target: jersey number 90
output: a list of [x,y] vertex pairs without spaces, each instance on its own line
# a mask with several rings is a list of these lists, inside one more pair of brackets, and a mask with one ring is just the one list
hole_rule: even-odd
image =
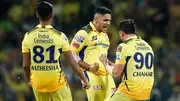
[[150,52],[149,52],[144,55],[141,53],[140,52],[136,52],[134,55],[134,59],[136,63],[139,63],[135,65],[136,69],[141,69],[145,64],[145,66],[147,69],[151,69],[153,65],[154,57],[152,53]]
[[[33,59],[34,62],[37,63],[42,63],[45,59],[44,54],[43,56],[44,48],[41,46],[35,46],[33,49],[34,54]],[[55,47],[53,44],[52,46],[48,47],[50,48],[47,48],[45,52],[49,52],[49,59],[45,61],[47,62],[45,63],[57,63],[57,60],[54,59]],[[36,58],[39,57],[39,59]]]

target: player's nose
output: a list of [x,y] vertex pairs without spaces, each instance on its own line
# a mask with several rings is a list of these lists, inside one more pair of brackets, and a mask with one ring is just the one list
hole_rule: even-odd
[[112,23],[109,21],[107,21],[106,24],[109,25]]

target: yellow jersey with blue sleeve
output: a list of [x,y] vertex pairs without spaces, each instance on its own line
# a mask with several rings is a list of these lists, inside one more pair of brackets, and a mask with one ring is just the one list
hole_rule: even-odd
[[80,30],[77,33],[74,37],[71,44],[72,48],[72,50],[79,54],[80,58],[85,62],[89,64],[99,63],[99,69],[96,73],[97,75],[101,75],[104,76],[108,74],[108,73],[102,63],[99,59],[99,57],[101,54],[105,54],[107,55],[110,44],[108,36],[106,33],[96,31],[96,30],[93,24],[90,22],[89,24],[85,26]]
[[53,92],[58,90],[66,85],[66,81],[65,76],[61,68],[60,57],[62,52],[66,51],[70,51],[70,46],[67,38],[65,34],[56,30],[50,25],[42,26],[43,25],[38,25],[33,29],[25,34],[24,38],[22,42],[22,53],[30,53],[31,57],[31,64],[30,68],[31,76],[30,75],[32,86],[36,91],[41,92]]
[[118,91],[123,93],[127,96],[134,99],[139,100],[146,100],[150,99],[150,96],[154,81],[154,64],[153,62],[154,58],[154,54],[152,49],[150,45],[146,42],[140,38],[136,37],[138,36],[132,36],[134,37],[130,37],[125,43],[122,43],[118,46],[116,54],[116,64],[125,64],[122,81],[118,89]]

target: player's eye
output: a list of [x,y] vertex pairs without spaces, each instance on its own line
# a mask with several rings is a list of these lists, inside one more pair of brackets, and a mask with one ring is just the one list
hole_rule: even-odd
[[112,21],[109,19],[104,19],[104,21]]

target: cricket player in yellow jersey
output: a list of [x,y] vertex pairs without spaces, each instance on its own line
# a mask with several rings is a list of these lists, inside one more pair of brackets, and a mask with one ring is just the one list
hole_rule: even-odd
[[107,96],[112,93],[112,92],[115,88],[115,84],[113,79],[111,75],[108,73],[106,69],[102,63],[99,59],[99,57],[101,54],[105,54],[107,55],[110,44],[108,36],[106,33],[111,21],[111,11],[108,9],[104,7],[100,7],[95,10],[94,18],[92,22],[85,26],[80,30],[77,33],[74,37],[71,44],[72,48],[72,49],[75,53],[79,55],[82,60],[78,61],[79,65],[81,66],[85,76],[86,76],[90,83],[91,87],[90,89],[86,90],[88,101],[104,101]]
[[78,64],[74,59],[72,55],[69,43],[67,38],[65,34],[54,29],[50,24],[53,17],[53,8],[51,4],[47,2],[44,1],[37,4],[37,10],[36,14],[40,21],[40,24],[38,25],[33,29],[25,34],[22,44],[23,61],[23,65],[28,83],[32,86],[36,100],[37,101],[48,101],[51,99],[54,101],[72,101],[71,93],[64,74],[61,68],[61,63],[59,59],[60,59],[61,53],[63,53],[65,57],[69,60],[70,65],[71,64],[73,71],[80,77],[84,88],[89,88],[90,86],[88,82],[84,76]]
[[150,45],[146,42],[136,35],[134,22],[132,19],[128,19],[122,21],[119,26],[120,34],[120,38],[122,39],[123,43],[120,44],[117,49],[116,56],[116,61],[114,65],[108,65],[107,61],[104,57],[103,54],[100,58],[100,59],[106,66],[106,68],[110,74],[111,74],[116,78],[120,78],[122,75],[122,81],[118,88],[116,92],[109,96],[105,101],[150,101],[150,96],[153,85],[154,79],[154,54],[152,49]]

